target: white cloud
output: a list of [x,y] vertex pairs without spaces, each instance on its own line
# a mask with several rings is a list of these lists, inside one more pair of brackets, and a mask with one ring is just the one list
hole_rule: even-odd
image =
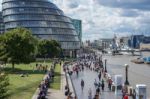
[[[133,7],[130,5],[138,3],[136,4],[138,4],[142,2],[143,1],[138,0],[134,0],[131,2],[122,2],[122,0],[118,1],[119,0],[115,0],[111,2],[108,1],[110,0],[103,1],[105,0],[78,0],[78,5],[76,8],[72,8],[66,5],[68,1],[69,0],[63,0],[63,6],[60,0],[55,0],[56,5],[62,9],[63,9],[64,13],[69,16],[73,18],[80,19],[83,21],[83,39],[89,39],[93,40],[94,39],[111,37],[115,34],[122,35],[128,35],[134,33],[132,32],[137,32],[142,31],[141,26],[141,21],[145,26],[145,24],[144,20],[142,21],[140,20],[144,19],[145,19],[146,15],[149,11],[141,11],[141,5],[140,8],[134,9],[136,6]],[[129,5],[131,9],[128,9],[123,6],[121,7],[123,4]],[[118,3],[118,5],[120,4],[120,7],[116,7],[115,8],[115,3]],[[148,0],[144,0],[145,2]],[[72,0],[70,0],[71,3]],[[145,5],[143,3],[141,4]]]
[[0,0],[0,12],[2,9],[2,0]]
[[[83,23],[83,39],[89,39],[93,40],[94,39],[111,37],[115,34],[122,35],[128,35],[134,33],[146,32],[147,34],[150,30],[150,18],[147,16],[150,16],[150,8],[149,4],[150,2],[149,0],[49,0],[55,3],[59,8],[63,10],[66,15],[76,19],[81,19]],[[0,0],[1,3],[3,1],[1,0]]]

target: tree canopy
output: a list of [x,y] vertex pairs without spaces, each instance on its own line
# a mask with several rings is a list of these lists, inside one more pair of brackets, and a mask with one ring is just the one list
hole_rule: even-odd
[[0,61],[4,61],[5,63],[7,62],[12,63],[12,67],[14,68],[14,64],[26,63],[30,63],[36,56],[37,54],[43,57],[48,58],[59,57],[62,50],[60,45],[57,41],[53,40],[39,39],[41,40],[36,39],[32,34],[30,30],[23,28],[18,28],[11,30],[7,32],[2,35],[0,35]]
[[41,40],[39,41],[39,45],[38,50],[39,48],[39,53],[40,55],[45,57],[46,59],[46,57],[49,58],[54,57],[58,57],[59,56],[61,51],[61,47],[59,43],[57,41],[53,40],[49,40],[43,39],[45,40]]
[[36,49],[36,44],[37,46],[36,42],[37,42],[35,38],[32,35],[31,31],[28,30],[24,28],[18,28],[7,32],[0,36],[0,60],[6,61],[12,63],[14,69],[14,64],[25,63],[29,63],[35,55]]

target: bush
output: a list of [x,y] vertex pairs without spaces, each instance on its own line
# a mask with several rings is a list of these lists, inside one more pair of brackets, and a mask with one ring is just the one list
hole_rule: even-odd
[[1,73],[0,76],[0,99],[6,99],[8,95],[7,91],[8,91],[9,80],[7,75],[3,73]]

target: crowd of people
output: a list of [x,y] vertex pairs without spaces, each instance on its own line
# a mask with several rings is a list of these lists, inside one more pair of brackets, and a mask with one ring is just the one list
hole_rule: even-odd
[[[97,74],[97,78],[95,78],[94,83],[93,81],[95,87],[95,91],[93,95],[92,96],[92,92],[91,88],[89,89],[88,94],[88,98],[91,99],[99,99],[101,93],[101,89],[103,92],[105,87],[105,82],[104,80],[105,74],[103,66],[102,56],[100,55],[96,55],[95,53],[91,53],[89,54],[84,54],[80,56],[79,61],[79,65],[84,68],[83,66],[85,66],[85,68],[89,69],[89,70],[97,72],[98,76]],[[111,87],[112,83],[111,84],[109,80],[108,86],[109,84],[109,88]],[[82,82],[84,82],[82,78],[81,83],[81,88],[82,86]]]
[[61,66],[61,62],[57,61],[55,61],[51,66],[50,70],[48,71],[46,76],[44,78],[42,82],[40,83],[39,88],[39,93],[37,99],[46,99],[47,91],[50,86],[50,84],[54,81],[54,77],[55,75],[54,70],[56,66],[56,64],[60,63]]
[[[64,70],[68,72],[70,76],[75,75],[78,77],[81,72],[84,72],[85,69],[88,69],[89,70],[97,73],[97,76],[93,82],[94,86],[95,86],[95,90],[92,95],[92,89],[94,88],[89,88],[88,93],[88,99],[98,99],[100,98],[102,93],[105,91],[106,91],[106,87],[108,88],[107,90],[112,91],[112,87],[113,81],[111,77],[110,78],[106,78],[106,76],[107,72],[104,70],[102,55],[98,55],[94,53],[85,53],[81,55],[80,55],[77,60],[78,61],[73,62],[71,65],[72,67],[71,68],[69,67],[64,68]],[[86,85],[86,81],[83,80],[85,79],[81,79],[81,90],[84,91],[84,86]],[[125,94],[123,97],[123,99],[128,99],[128,96]]]
[[[88,69],[92,71],[94,71],[98,73],[99,73],[98,78],[99,78],[99,82],[98,83],[95,78],[95,81],[92,83],[94,83],[96,90],[96,94],[100,93],[100,86],[102,86],[102,90],[104,90],[104,85],[105,87],[104,81],[105,80],[101,79],[102,72],[104,72],[103,67],[102,56],[98,56],[94,54],[96,53],[91,53],[89,54],[84,54],[80,55],[80,57],[76,60],[78,61],[76,61],[71,64],[72,66],[72,68],[67,67],[63,69],[65,70],[63,71],[67,71],[68,72],[70,76],[74,74],[75,75],[78,77],[80,72],[82,72],[86,69]],[[84,79],[81,79],[81,89],[83,92],[85,84],[85,83]],[[89,93],[89,99],[92,99],[92,92],[90,91],[92,91],[90,88]]]
[[41,71],[45,71],[46,72],[48,68],[48,65],[38,64],[37,62],[36,67],[35,69],[33,67],[33,71],[36,69],[36,70]]

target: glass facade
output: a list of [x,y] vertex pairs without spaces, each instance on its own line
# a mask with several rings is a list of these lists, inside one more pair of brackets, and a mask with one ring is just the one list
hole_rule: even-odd
[[77,33],[78,33],[79,38],[81,43],[82,43],[82,21],[81,20],[73,19],[72,19],[72,21]]
[[71,18],[68,17],[64,15],[63,11],[59,9],[56,5],[52,3],[48,0],[3,0],[2,4],[2,8],[3,20],[5,25],[5,29],[6,31],[18,27],[24,27],[30,29],[33,33],[33,35],[35,35],[40,38],[45,39],[51,39],[56,40],[60,42],[62,48],[66,50],[68,49],[72,50],[81,48],[80,47],[80,41],[77,33],[74,26],[73,25]]
[[4,31],[4,25],[2,16],[2,12],[0,12],[0,33],[1,35]]
[[132,35],[129,39],[128,43],[129,47],[133,48],[137,48],[135,49],[140,48],[140,43],[144,43],[143,42],[145,38],[144,39],[144,35]]

